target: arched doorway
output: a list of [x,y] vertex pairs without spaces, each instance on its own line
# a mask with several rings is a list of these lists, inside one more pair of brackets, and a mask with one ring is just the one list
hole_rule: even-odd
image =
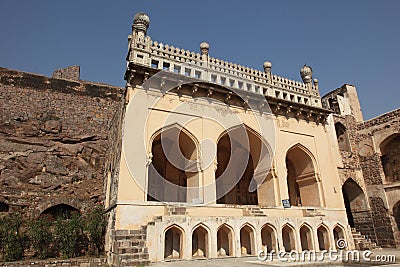
[[263,248],[264,251],[271,252],[271,250],[279,251],[277,249],[277,241],[276,232],[272,226],[267,224],[265,225],[264,225],[261,231],[262,244]]
[[313,242],[312,234],[312,230],[310,226],[306,224],[304,224],[300,229],[300,237],[301,241],[302,251],[307,251],[312,250],[314,249]]
[[9,212],[9,205],[5,204],[7,203],[1,202],[0,203],[0,213],[3,212]]
[[346,211],[349,225],[354,229],[355,225],[353,215],[354,212],[363,211],[367,210],[367,206],[365,196],[363,191],[359,185],[352,179],[350,178],[343,184],[342,189],[343,196],[345,204]]
[[285,225],[282,229],[282,238],[284,249],[287,253],[288,252],[296,250],[296,246],[295,233],[293,227],[289,226],[290,225]]
[[200,225],[193,231],[192,238],[192,257],[195,258],[203,258],[208,257],[208,231],[201,225]]
[[217,253],[219,257],[230,256],[234,256],[233,251],[233,233],[232,229],[228,226],[224,224],[218,229],[217,234]]
[[338,244],[337,246],[338,240],[345,240],[345,236],[344,231],[342,227],[338,225],[334,227],[333,231],[335,244],[336,248],[338,248]]
[[198,192],[189,189],[198,187],[198,181],[199,177],[196,163],[198,156],[196,142],[189,132],[177,126],[159,131],[152,140],[152,161],[148,168],[148,186],[147,201],[154,201],[179,202],[190,202],[199,197]]
[[329,232],[326,226],[322,225],[318,227],[317,232],[319,248],[319,250],[329,250],[330,246]]
[[319,191],[314,164],[309,152],[305,148],[300,145],[296,145],[289,150],[286,157],[287,175],[287,183],[289,194],[289,201],[292,206],[312,206],[316,207],[321,206]]
[[178,227],[174,225],[174,226],[169,227],[165,233],[164,238],[164,258],[169,259],[177,259],[182,258],[183,252],[182,254],[183,242],[183,231]]
[[254,245],[255,240],[254,239],[254,232],[252,228],[248,225],[246,225],[242,227],[240,231],[240,239],[241,251],[241,255],[253,255],[255,250]]
[[380,148],[382,156],[381,155],[382,166],[384,171],[385,177],[386,182],[396,182],[400,181],[400,154],[397,152],[400,151],[400,135],[396,134],[391,136],[387,138],[381,143]]
[[71,219],[74,214],[79,214],[80,212],[79,210],[69,205],[65,204],[59,204],[48,208],[41,213],[40,217],[45,217],[53,220],[64,219]]
[[400,231],[400,201],[396,203],[393,207],[393,215],[395,219],[396,224],[399,231]]
[[215,175],[216,179],[217,203],[222,204],[255,205],[260,204],[271,206],[275,206],[275,198],[273,181],[268,176],[272,161],[269,148],[265,141],[254,131],[247,127],[239,127],[230,129],[219,138],[217,146],[217,159],[218,163]]

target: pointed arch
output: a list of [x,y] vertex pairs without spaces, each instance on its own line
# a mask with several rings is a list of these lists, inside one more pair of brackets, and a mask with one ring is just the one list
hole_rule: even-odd
[[269,252],[272,250],[278,251],[278,249],[277,243],[278,245],[277,238],[277,234],[276,229],[272,224],[268,223],[265,223],[261,228],[261,238],[263,250]]
[[281,229],[283,245],[286,252],[294,251],[296,250],[296,246],[295,229],[290,223],[287,223],[283,225]]
[[183,228],[182,228],[176,224],[173,224],[164,229],[164,236],[164,258],[169,259],[178,259],[183,257],[184,241],[184,232]]
[[387,183],[396,182],[400,181],[400,156],[398,152],[400,149],[400,133],[394,133],[382,141],[379,146],[381,153],[381,161],[383,169],[385,176],[385,182]]
[[317,181],[316,161],[314,155],[306,147],[299,143],[297,143],[288,149],[286,154],[287,180],[289,199],[292,206],[312,206],[317,207],[321,206],[321,198],[319,192],[318,179]]
[[151,136],[147,145],[147,150],[149,155],[150,154],[152,145],[157,136],[166,131],[173,129],[177,129],[185,134],[193,141],[196,146],[196,158],[199,158],[201,153],[200,148],[200,144],[196,136],[189,131],[186,127],[183,126],[178,123],[173,123],[171,124],[163,127],[155,131]]
[[347,128],[340,122],[336,122],[334,126],[335,126],[335,130],[339,148],[340,151],[344,151],[351,152],[350,144],[347,132]]
[[340,224],[338,223],[334,225],[333,230],[334,240],[336,248],[338,248],[338,240],[343,239],[341,240],[346,240],[345,232],[345,228]]
[[330,248],[330,242],[329,227],[328,227],[323,223],[321,223],[317,228],[317,234],[318,240],[319,250],[329,250]]
[[364,211],[368,209],[367,202],[363,189],[360,187],[358,183],[351,178],[348,178],[344,184],[342,186],[342,192],[345,206],[349,225],[352,227],[355,227],[355,225],[353,217],[353,213],[355,212]]
[[[275,193],[273,189],[272,179],[268,179],[268,175],[272,164],[272,151],[270,146],[266,140],[255,130],[245,124],[241,124],[232,127],[222,132],[218,138],[217,147],[217,159],[218,163],[216,173],[217,199],[217,203],[222,204],[230,204],[253,205],[262,204],[268,206],[275,206]],[[261,193],[257,190],[263,187]]]
[[176,123],[157,130],[150,138],[151,156],[152,160],[148,167],[147,200],[152,201],[179,202],[191,202],[195,199],[199,199],[199,180],[200,178],[198,165],[200,154],[199,142],[195,136],[179,124]]
[[209,239],[210,241],[209,235],[210,231],[208,227],[202,223],[200,223],[193,227],[191,235],[192,237],[192,257],[195,258],[202,258],[209,257],[210,253],[209,248],[210,248]]
[[218,227],[217,232],[217,253],[218,257],[233,256],[235,256],[234,251],[234,231],[232,227],[225,223]]
[[240,231],[240,237],[241,255],[254,255],[255,253],[255,229],[251,224],[247,223],[246,223],[241,226]]
[[393,206],[393,210],[392,210],[395,222],[397,227],[397,231],[400,231],[400,201],[399,201],[394,205]]
[[313,230],[311,226],[307,223],[303,223],[300,227],[300,235],[301,247],[302,251],[314,250],[313,234]]

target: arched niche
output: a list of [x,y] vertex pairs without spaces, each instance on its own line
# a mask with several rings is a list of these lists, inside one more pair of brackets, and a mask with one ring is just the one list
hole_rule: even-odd
[[306,148],[299,144],[297,144],[288,150],[286,157],[287,177],[287,183],[289,194],[289,198],[291,206],[312,206],[317,207],[321,206],[321,203],[316,173],[312,155]]
[[52,206],[43,211],[40,215],[40,217],[47,217],[47,218],[55,220],[60,219],[69,219],[75,214],[79,214],[80,212],[79,210],[69,205],[65,204],[59,204]]
[[245,125],[240,127],[233,127],[222,134],[218,140],[217,147],[217,161],[218,163],[215,176],[216,178],[217,204],[224,204],[255,205],[259,204],[269,206],[275,206],[275,196],[273,180],[269,172],[272,163],[271,150],[266,141],[256,131]]
[[198,157],[198,142],[190,132],[178,125],[174,125],[167,128],[164,128],[156,132],[151,139],[151,144],[152,160],[148,168],[148,177],[147,200],[150,201],[175,202],[191,203],[195,199],[199,199],[199,194],[198,190],[199,184],[199,172],[197,167]]

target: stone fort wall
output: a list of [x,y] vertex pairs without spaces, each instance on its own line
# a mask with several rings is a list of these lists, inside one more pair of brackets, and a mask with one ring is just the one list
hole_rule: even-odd
[[73,80],[50,78],[40,75],[0,68],[0,201],[9,207],[9,212],[20,211],[28,216],[37,216],[46,209],[58,204],[67,204],[81,211],[85,211],[96,203],[101,204],[105,201],[106,177],[110,176],[118,163],[119,138],[125,100],[125,89],[107,85],[77,80],[80,75],[69,75]]

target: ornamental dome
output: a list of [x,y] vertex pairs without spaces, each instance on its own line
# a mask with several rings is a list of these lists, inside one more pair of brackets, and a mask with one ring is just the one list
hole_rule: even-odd
[[272,63],[268,61],[266,61],[263,63],[263,67],[265,72],[269,72],[270,71],[272,67]]
[[137,30],[141,30],[142,31],[147,32],[148,26],[149,28],[150,21],[149,17],[147,14],[143,13],[138,13],[134,16],[133,23],[133,28]]
[[309,66],[305,65],[301,68],[300,73],[301,77],[304,83],[308,83],[311,82],[312,78],[312,68]]
[[209,44],[206,42],[202,42],[200,45],[200,49],[203,55],[204,54],[208,54],[209,48]]

